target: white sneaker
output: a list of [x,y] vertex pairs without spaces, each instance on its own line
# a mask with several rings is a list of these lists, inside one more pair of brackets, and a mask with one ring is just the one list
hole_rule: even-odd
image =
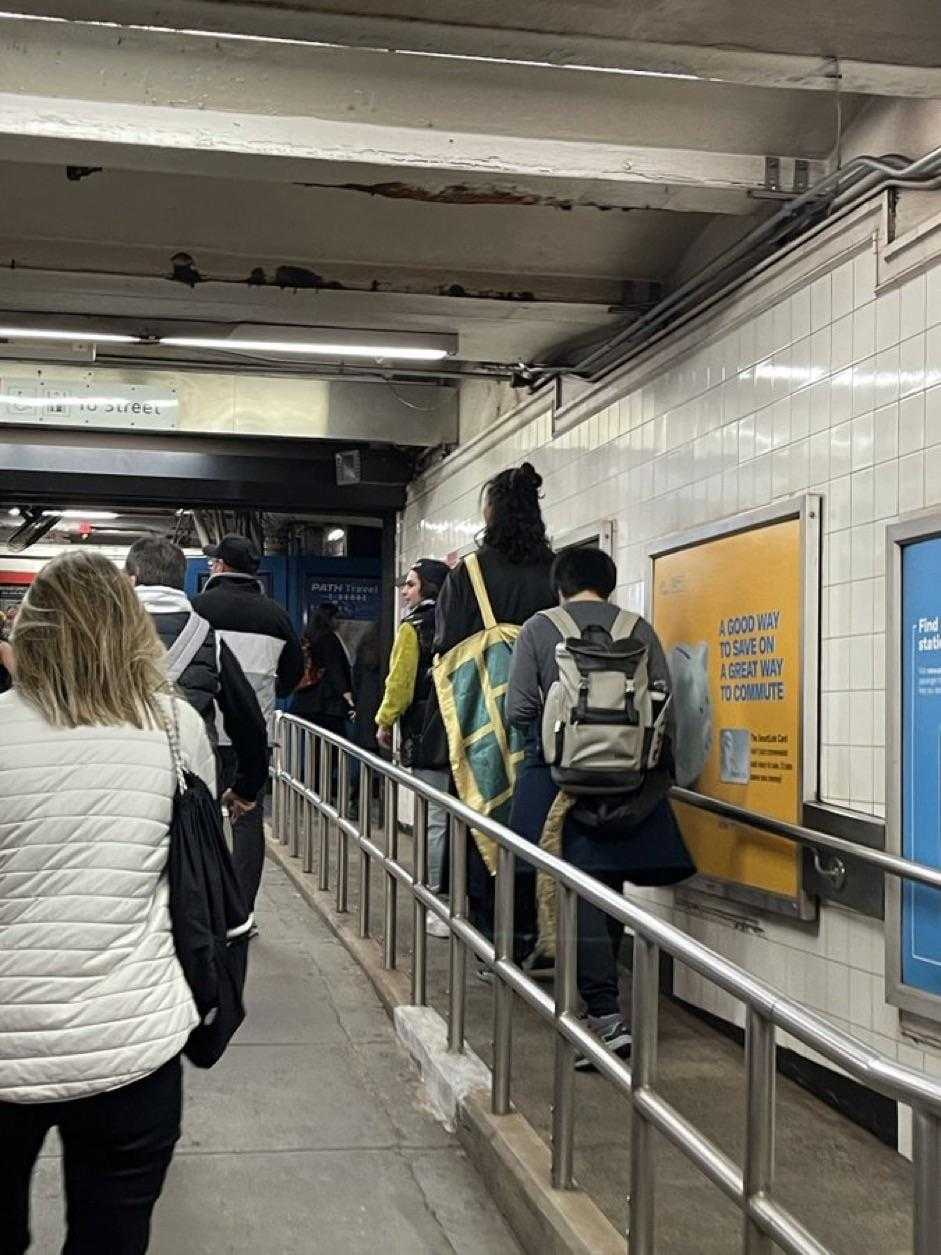
[[426,917],[426,930],[427,934],[435,938],[446,939],[450,937],[450,929],[446,923],[431,911],[428,911]]

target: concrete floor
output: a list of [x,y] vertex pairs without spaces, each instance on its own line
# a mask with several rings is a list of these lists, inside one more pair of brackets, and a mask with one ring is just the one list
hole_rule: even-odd
[[[778,1077],[776,1195],[833,1255],[907,1255],[911,1250],[911,1166],[896,1153],[785,1078]],[[660,1092],[739,1164],[742,1160],[744,1111],[743,1051],[666,997],[660,1003]],[[669,1255],[727,1255],[742,1248],[741,1213],[678,1152],[657,1136],[657,1249]],[[627,1229],[630,1156],[630,1105],[602,1077],[588,1073],[577,1074],[576,1179],[622,1234]],[[516,999],[512,1101],[548,1144],[550,1139],[554,1045],[550,1027]],[[471,1046],[489,1066],[492,1055],[492,990],[474,976],[475,960],[468,963],[467,1035]],[[448,942],[429,938],[429,1002],[447,1016]],[[398,917],[399,967],[408,972],[411,952],[411,898],[400,892]],[[371,899],[371,935],[379,939],[383,929],[383,874],[373,869]],[[355,910],[359,877],[358,854],[350,850],[350,905]],[[629,976],[623,975],[622,1005],[630,1007]],[[400,853],[407,865],[410,841],[403,834]],[[330,886],[335,890],[335,852],[331,850]]]
[[[317,915],[305,905],[282,872],[268,862],[258,913],[263,935],[252,945],[247,996],[248,1017],[222,1062],[208,1073],[187,1067],[183,1136],[155,1213],[151,1255],[299,1255],[310,1252],[374,1255],[377,1250],[398,1255],[512,1255],[519,1249],[459,1146],[423,1105],[416,1075],[366,977]],[[62,1201],[55,1140],[50,1137],[33,1181],[33,1252],[50,1255],[63,1243]]]

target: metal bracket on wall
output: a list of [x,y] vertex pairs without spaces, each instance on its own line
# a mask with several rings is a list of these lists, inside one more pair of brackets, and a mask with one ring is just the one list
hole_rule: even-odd
[[[818,896],[822,902],[844,907],[876,919],[884,918],[884,890],[883,875],[879,869],[847,855],[837,855],[825,850],[805,848],[804,855],[805,886],[808,893]],[[856,842],[866,848],[885,849],[885,829],[882,821],[815,803],[805,803],[803,809],[803,823],[806,827]]]

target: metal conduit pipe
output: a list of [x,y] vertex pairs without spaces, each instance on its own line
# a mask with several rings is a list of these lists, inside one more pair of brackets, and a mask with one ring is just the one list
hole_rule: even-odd
[[844,209],[874,189],[891,183],[896,186],[922,186],[929,177],[941,173],[941,148],[937,148],[915,160],[895,154],[886,154],[881,157],[861,156],[820,180],[805,192],[793,198],[775,214],[717,257],[691,279],[677,289],[646,314],[594,349],[564,373],[584,374],[619,348],[631,346],[634,341],[647,338],[682,305],[702,299],[710,282],[726,280],[728,270],[738,262],[749,262],[763,246],[772,247],[786,241],[786,236],[804,230],[808,220]]
[[905,179],[916,179],[923,174],[935,173],[933,168],[941,158],[941,147],[932,150],[912,162],[903,170],[898,170],[884,158],[878,159],[866,157],[858,159],[859,163],[865,166],[871,171],[852,192],[852,196],[847,192],[841,192],[831,205],[831,210],[835,212],[846,204],[848,199],[861,198],[882,185],[885,180],[896,176]]

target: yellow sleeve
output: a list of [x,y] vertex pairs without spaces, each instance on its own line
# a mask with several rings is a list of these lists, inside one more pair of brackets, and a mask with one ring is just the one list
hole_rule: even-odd
[[380,727],[391,727],[405,712],[411,704],[413,699],[420,654],[417,632],[411,624],[402,624],[396,636],[391,654],[389,670],[385,683],[384,697],[375,721]]

